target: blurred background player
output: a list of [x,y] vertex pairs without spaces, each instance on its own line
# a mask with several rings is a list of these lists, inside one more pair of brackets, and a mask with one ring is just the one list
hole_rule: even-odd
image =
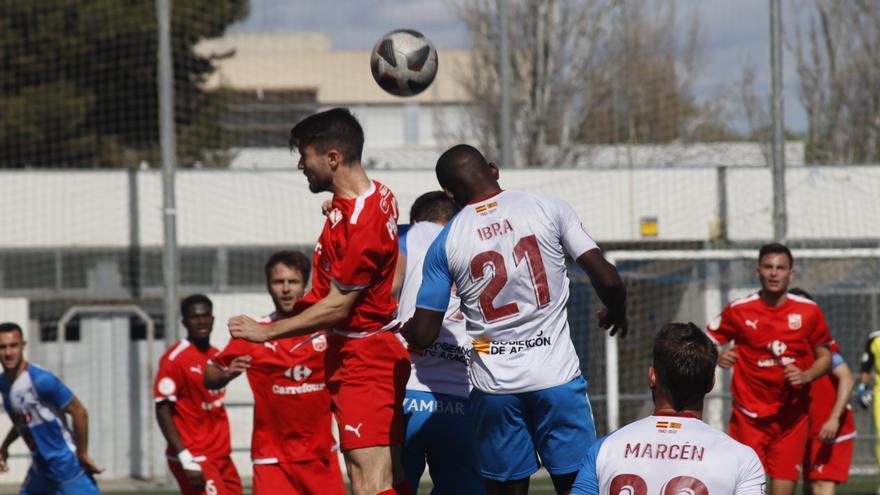
[[579,360],[570,337],[566,308],[570,290],[564,253],[568,252],[588,275],[604,307],[599,313],[600,325],[624,336],[627,330],[625,286],[615,268],[606,261],[568,203],[523,192],[503,191],[498,182],[498,167],[469,145],[457,145],[444,152],[437,162],[436,175],[443,189],[462,210],[445,227],[427,252],[414,315],[401,332],[414,347],[427,348],[436,340],[446,315],[453,283],[457,289],[469,336],[474,339],[469,368],[478,464],[488,493],[528,493],[529,477],[539,469],[536,452],[549,472],[557,493],[567,493],[576,475],[586,447],[595,442],[595,427]]
[[[402,457],[407,479],[415,492],[427,462],[433,486],[432,494],[447,494],[456,493],[478,495],[485,492],[477,469],[473,438],[473,420],[469,396],[470,388],[467,371],[467,355],[472,343],[467,335],[458,296],[452,295],[438,337],[430,348],[411,354],[412,368],[403,405],[406,436]],[[399,299],[398,320],[405,321],[414,314],[417,295],[421,283],[424,258],[431,244],[458,209],[442,190],[422,194],[415,200],[410,211],[410,226],[400,237],[400,252],[395,276],[396,286],[402,281]]]
[[[880,401],[876,400],[880,393],[880,331],[875,331],[868,334],[864,352],[862,356],[860,371],[860,381],[857,391],[859,403],[863,409],[869,409],[873,406],[873,411],[875,431],[880,431]],[[875,454],[878,465],[880,465],[880,435],[878,435],[875,446]],[[869,387],[873,377],[873,388]]]
[[[251,454],[253,465],[253,491],[255,495],[293,493],[334,495],[346,493],[333,436],[329,394],[324,384],[324,360],[327,341],[324,335],[294,337],[258,344],[241,339],[232,339],[224,350],[209,360],[203,383],[210,389],[221,389],[245,370],[254,396],[254,412]],[[304,294],[311,268],[310,261],[303,253],[296,251],[280,251],[271,255],[265,266],[267,288],[276,310],[262,320],[267,323],[292,316],[294,305]]]
[[771,481],[771,492],[775,495],[791,495],[800,476],[809,432],[810,383],[829,371],[831,365],[830,336],[822,310],[811,300],[787,292],[794,273],[793,258],[789,249],[782,244],[772,243],[760,247],[756,272],[761,286],[759,291],[730,303],[719,316],[708,325],[707,334],[718,346],[733,342],[735,347],[725,350],[719,359],[721,368],[733,368],[732,391],[733,401],[729,432],[733,438],[753,448],[760,458]]
[[229,495],[242,493],[241,481],[230,456],[230,431],[228,419],[223,403],[224,391],[208,390],[203,382],[208,360],[217,354],[218,350],[210,345],[210,336],[214,322],[212,302],[206,295],[196,294],[183,299],[180,310],[187,337],[170,348],[161,358],[155,381],[156,416],[159,427],[168,444],[166,453],[169,467],[184,495]]
[[[803,465],[804,493],[808,495],[831,495],[835,493],[837,484],[846,483],[852,459],[856,433],[852,411],[849,403],[855,384],[855,380],[848,366],[842,357],[836,341],[832,341],[830,348],[832,355],[831,371],[815,380],[810,386],[810,432]],[[790,288],[788,293],[814,300],[808,292],[800,288]]]
[[763,495],[765,479],[761,461],[751,448],[736,441],[701,420],[705,395],[714,387],[714,372],[718,355],[715,346],[694,323],[668,323],[655,336],[653,347],[653,363],[648,370],[648,381],[655,407],[652,415],[622,428],[597,441],[589,450],[571,493],[580,495],[637,494],[645,493]]
[[[21,436],[31,452],[32,463],[19,494],[76,495],[99,494],[98,489],[92,476],[104,471],[95,464],[88,453],[88,412],[70,389],[52,373],[25,360],[23,356],[26,343],[19,325],[9,322],[0,324],[0,359],[3,369],[0,384],[4,408],[14,424],[0,446],[0,474],[9,471],[6,462],[9,456],[9,446]],[[72,418],[72,430],[68,427],[65,414],[70,414]]]
[[363,130],[355,117],[346,109],[336,108],[309,116],[291,129],[290,145],[301,153],[298,168],[304,172],[313,193],[328,191],[335,195],[317,244],[313,264],[313,288],[297,305],[294,316],[264,326],[244,315],[231,318],[228,326],[233,337],[260,342],[330,329],[325,371],[333,411],[340,429],[340,444],[345,457],[353,493],[359,495],[411,493],[400,462],[400,450],[403,440],[402,403],[410,370],[408,353],[393,332],[400,324],[394,317],[396,304],[391,292],[398,252],[396,199],[387,187],[369,179],[360,163],[364,140]]

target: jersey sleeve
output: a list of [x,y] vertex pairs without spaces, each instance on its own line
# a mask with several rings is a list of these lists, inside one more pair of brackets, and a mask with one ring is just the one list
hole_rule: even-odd
[[247,355],[251,355],[252,347],[250,343],[242,339],[235,338],[230,340],[226,347],[214,356],[208,360],[209,364],[213,364],[225,370],[235,358]]
[[446,242],[451,222],[445,227],[431,245],[425,257],[423,267],[423,279],[417,295],[416,307],[445,313],[448,308],[453,281],[449,270],[446,249]]
[[62,410],[68,406],[74,397],[73,392],[59,379],[53,374],[43,370],[40,374],[35,374],[33,383],[36,391],[39,396],[51,404]]
[[813,346],[820,345],[829,345],[832,341],[832,340],[823,312],[817,308],[815,313],[816,323],[810,336],[810,342]]
[[707,325],[707,336],[717,344],[722,345],[732,341],[736,337],[738,325],[736,324],[737,316],[734,310],[728,305],[723,312]]
[[388,258],[397,250],[397,240],[389,238],[390,234],[387,230],[377,232],[359,225],[351,226],[344,253],[340,253],[339,261],[332,267],[332,276],[334,284],[340,289],[344,291],[363,290],[370,286],[374,277],[378,274]]
[[588,251],[598,248],[597,244],[588,233],[572,207],[567,203],[563,201],[557,201],[556,216],[561,243],[568,253],[575,259]]
[[764,495],[765,491],[765,473],[761,462],[756,453],[750,448],[746,447],[747,455],[740,462],[736,485],[734,491],[734,495]]
[[154,388],[154,396],[156,402],[168,401],[172,402],[176,402],[179,396],[184,383],[180,374],[180,368],[170,360],[162,359],[155,379]]
[[578,473],[571,490],[571,495],[598,495],[600,487],[598,478],[597,461],[599,450],[605,438],[601,438],[594,443],[588,451],[582,462]]
[[398,224],[397,228],[398,236],[398,241],[399,249],[401,254],[406,255],[407,253],[407,234],[412,224]]

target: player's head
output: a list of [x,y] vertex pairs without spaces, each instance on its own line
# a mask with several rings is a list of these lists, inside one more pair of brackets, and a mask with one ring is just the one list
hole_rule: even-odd
[[213,327],[214,318],[212,301],[206,296],[202,294],[193,294],[183,299],[180,308],[183,325],[187,331],[187,335],[188,339],[197,343],[207,343]]
[[456,205],[447,195],[444,191],[433,191],[420,195],[414,202],[410,210],[410,223],[414,224],[421,221],[427,221],[445,225],[456,214],[459,209]]
[[310,116],[297,123],[290,131],[289,143],[291,150],[296,149],[301,153],[297,168],[302,169],[308,180],[311,192],[329,191],[333,183],[334,173],[341,167],[360,163],[364,140],[364,134],[361,125],[348,109],[334,108]]
[[303,296],[310,274],[311,264],[309,260],[302,252],[285,250],[273,253],[266,262],[265,269],[267,288],[275,306],[276,316],[285,317],[290,315],[296,302]]
[[714,373],[718,356],[717,348],[701,329],[692,323],[674,323],[665,324],[655,336],[653,347],[653,364],[649,372],[650,385],[655,394],[655,400],[662,399],[668,402],[676,411],[693,410],[702,410],[703,397],[710,391],[714,384]]
[[23,332],[20,326],[15,323],[10,322],[0,323],[0,361],[2,361],[2,367],[6,370],[13,370],[19,367],[23,361],[23,355],[26,344],[23,337]]
[[444,190],[459,207],[464,207],[467,203],[501,190],[498,183],[499,173],[498,168],[494,163],[488,162],[483,154],[474,147],[464,144],[459,144],[445,151],[437,161],[436,172],[439,183]]
[[803,297],[804,297],[812,301],[814,300],[813,296],[805,290],[799,287],[792,287],[787,291],[791,294],[797,295]]
[[792,254],[788,247],[779,243],[770,243],[761,247],[759,251],[757,273],[762,287],[762,291],[769,294],[778,295],[786,293],[794,274],[794,263]]

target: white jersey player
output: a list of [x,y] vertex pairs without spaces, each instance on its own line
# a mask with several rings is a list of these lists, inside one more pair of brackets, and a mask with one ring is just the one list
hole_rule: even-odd
[[527,488],[529,476],[538,470],[536,451],[553,479],[558,492],[566,492],[578,469],[583,447],[595,441],[595,429],[577,354],[570,338],[566,307],[570,291],[565,260],[566,251],[588,274],[606,308],[600,312],[600,325],[622,335],[626,332],[625,290],[617,271],[603,257],[570,206],[564,202],[524,192],[502,191],[497,181],[499,169],[472,146],[458,145],[445,152],[438,161],[437,173],[441,186],[462,210],[448,224],[433,243],[425,259],[422,284],[417,298],[415,315],[401,333],[416,347],[427,347],[436,339],[446,315],[452,286],[456,287],[469,336],[474,340],[470,358],[469,374],[474,390],[470,396],[474,410],[477,453],[481,474],[493,492],[517,492]]
[[701,420],[704,396],[712,388],[717,351],[714,345],[699,328],[692,324],[670,323],[663,327],[654,340],[654,363],[648,372],[655,403],[654,414],[622,428],[597,441],[589,450],[571,493],[597,495],[670,493],[760,495],[764,493],[765,476],[760,459],[751,448],[736,441]]
[[[406,427],[402,459],[406,476],[413,490],[417,491],[427,461],[433,485],[432,494],[463,493],[479,495],[485,491],[477,469],[473,441],[473,417],[469,397],[470,388],[467,373],[467,355],[471,347],[470,339],[465,332],[464,318],[459,309],[459,299],[453,294],[448,305],[439,335],[430,347],[411,354],[412,367],[403,404]],[[410,215],[412,225],[407,228],[399,227],[400,251],[395,279],[403,274],[400,294],[398,319],[404,321],[412,316],[415,310],[416,298],[422,279],[423,262],[428,249],[457,209],[441,190],[423,194],[413,204]]]

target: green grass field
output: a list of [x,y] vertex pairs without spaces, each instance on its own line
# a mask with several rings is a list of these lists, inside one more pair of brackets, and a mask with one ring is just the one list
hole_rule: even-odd
[[[873,495],[877,493],[877,489],[880,484],[880,476],[876,475],[855,475],[850,477],[850,481],[846,484],[839,487],[837,491],[838,495]],[[533,480],[531,484],[530,494],[539,495],[550,495],[555,493],[552,488],[552,484],[549,479],[543,478]],[[112,492],[103,492],[107,495],[168,495],[178,493],[175,491],[116,491]],[[431,483],[423,483],[420,487],[419,494],[430,494]],[[802,493],[799,487],[797,493]]]

